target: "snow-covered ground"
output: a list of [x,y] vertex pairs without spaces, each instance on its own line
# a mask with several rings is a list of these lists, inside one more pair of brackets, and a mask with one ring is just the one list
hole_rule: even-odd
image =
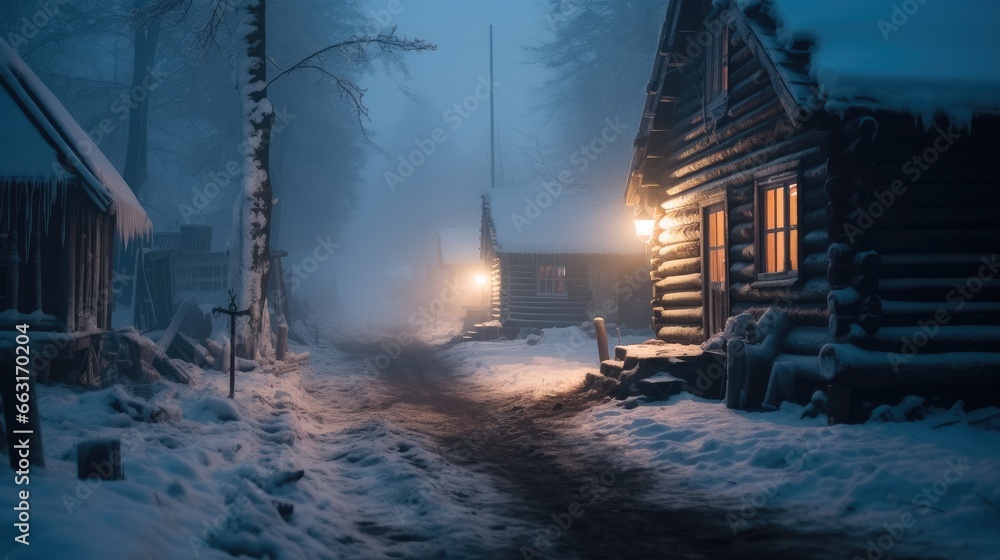
[[[504,510],[487,479],[439,459],[418,436],[400,431],[366,406],[365,386],[372,380],[361,365],[324,342],[312,346],[309,366],[280,376],[238,372],[236,400],[228,400],[228,377],[220,372],[191,369],[192,385],[158,382],[148,400],[119,386],[97,391],[79,391],[65,387],[40,387],[37,408],[41,410],[46,468],[32,468],[29,486],[15,486],[13,472],[0,477],[0,501],[8,513],[1,525],[0,557],[14,559],[48,559],[72,556],[81,560],[231,558],[308,559],[382,557],[432,557],[444,551],[444,538],[452,557],[461,557],[465,544],[476,549],[512,540],[503,525],[516,532],[517,524],[488,512]],[[82,440],[120,438],[126,480],[111,482],[77,480],[75,447]],[[30,546],[15,543],[11,509],[18,490],[30,490]],[[455,330],[453,325],[426,336],[440,340]],[[278,504],[291,504],[295,510],[284,520]]]
[[[706,496],[712,496],[734,534],[774,525],[820,534],[842,531],[857,537],[841,544],[844,559],[857,557],[875,560],[897,554],[958,559],[995,558],[1000,544],[1000,409],[987,409],[970,412],[931,410],[921,422],[826,426],[826,417],[801,419],[803,407],[786,403],[777,413],[751,413],[729,410],[720,402],[704,400],[685,393],[660,402],[648,402],[640,396],[636,408],[626,408],[621,401],[607,401],[577,415],[565,435],[597,448],[616,447],[623,458],[652,467],[662,479],[649,488],[650,498],[677,507],[705,505]],[[522,341],[476,342],[454,347],[445,354],[467,372],[468,379],[490,389],[528,395],[540,395],[580,385],[586,372],[596,371],[595,341],[581,338],[577,329],[551,329],[535,347]],[[641,342],[642,337],[629,337],[624,343]]]
[[[69,550],[79,559],[272,558],[481,557],[483,550],[508,550],[534,528],[509,516],[509,499],[487,474],[444,459],[434,442],[395,423],[392,411],[379,409],[377,356],[346,355],[332,346],[332,326],[322,325],[307,368],[281,375],[238,373],[236,400],[227,400],[228,378],[219,372],[191,369],[192,385],[158,382],[148,400],[121,387],[85,392],[63,387],[43,387],[38,391],[47,466],[30,472],[30,547],[14,544],[12,523],[2,523],[2,558],[62,558]],[[840,556],[876,559],[904,553],[910,557],[993,558],[1000,536],[1000,422],[997,409],[967,413],[930,411],[925,421],[826,427],[824,418],[800,420],[802,408],[788,405],[770,414],[731,411],[719,403],[681,394],[665,402],[639,402],[631,409],[619,401],[600,402],[557,425],[566,439],[606,457],[610,448],[623,462],[648,466],[654,475],[643,497],[672,507],[707,506],[725,516],[724,524],[736,533],[780,525],[797,531],[853,535]],[[546,330],[537,345],[521,340],[454,344],[442,355],[481,395],[529,400],[577,388],[598,363],[595,343],[576,328]],[[75,445],[96,438],[120,438],[127,480],[110,482],[76,480]],[[460,330],[445,321],[439,329],[419,335],[424,342],[445,342]],[[0,477],[0,496],[9,505],[19,489],[12,475]],[[406,351],[407,340],[389,337],[385,352]],[[351,332],[351,336],[383,341],[387,332]],[[622,343],[640,343],[646,336],[626,336]],[[290,515],[280,504],[294,506]]]

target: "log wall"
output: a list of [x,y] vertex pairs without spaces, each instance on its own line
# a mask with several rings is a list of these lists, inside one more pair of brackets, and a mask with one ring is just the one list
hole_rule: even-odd
[[[730,315],[746,311],[759,312],[771,303],[799,308],[809,324],[825,326],[828,320],[823,308],[829,288],[827,280],[825,162],[819,146],[820,133],[790,121],[764,68],[733,29],[729,50],[729,97],[726,115],[707,123],[702,102],[704,60],[696,59],[686,68],[679,97],[683,101],[674,109],[667,143],[649,150],[665,154],[657,183],[649,186],[652,200],[658,205],[657,226],[652,244],[653,322],[658,338],[669,342],[698,344],[714,333],[705,333],[704,311],[702,211],[709,203],[725,202],[727,213],[727,259]],[[799,281],[790,287],[756,283],[754,204],[755,176],[790,169],[799,169],[800,225],[802,263]]]
[[[498,253],[498,264],[500,283],[499,297],[502,321],[505,327],[557,327],[579,325],[597,316],[616,322],[637,323],[631,310],[640,301],[644,302],[650,288],[645,278],[648,272],[642,255],[576,255],[520,253]],[[566,265],[566,296],[537,294],[537,268],[544,264]]]
[[997,263],[1000,241],[1000,183],[991,163],[1000,149],[1000,121],[978,119],[969,130],[958,130],[942,122],[927,130],[914,124],[912,120],[890,115],[874,115],[851,120],[843,132],[831,136],[825,143],[830,146],[831,200],[829,209],[832,265],[830,279],[842,297],[830,299],[831,332],[856,347],[905,357],[946,352],[1000,352],[1000,334],[984,325],[1000,325],[1000,284]]

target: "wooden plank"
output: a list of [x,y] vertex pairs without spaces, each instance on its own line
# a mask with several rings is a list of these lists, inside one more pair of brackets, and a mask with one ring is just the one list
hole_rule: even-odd
[[189,298],[181,304],[167,328],[163,334],[157,342],[157,347],[165,354],[170,347],[184,319],[194,304],[194,298]]

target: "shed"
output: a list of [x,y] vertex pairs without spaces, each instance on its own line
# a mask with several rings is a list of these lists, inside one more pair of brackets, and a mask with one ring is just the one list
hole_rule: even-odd
[[643,244],[633,234],[631,219],[617,201],[603,192],[580,193],[561,190],[550,185],[548,189],[528,190],[492,190],[483,196],[481,245],[486,265],[491,266],[490,281],[492,315],[506,328],[571,326],[590,321],[597,316],[636,328],[644,327],[649,324],[646,308],[650,291],[649,272]]
[[22,322],[29,313],[37,329],[66,332],[110,329],[113,297],[119,287],[112,277],[115,240],[128,244],[150,234],[152,225],[127,184],[69,113],[8,44],[0,38],[0,119],[4,123],[0,146],[0,308],[6,309],[0,328],[9,330],[11,321]]

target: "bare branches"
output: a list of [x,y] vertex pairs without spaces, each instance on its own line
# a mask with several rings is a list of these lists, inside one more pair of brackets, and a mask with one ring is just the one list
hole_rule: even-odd
[[[140,29],[148,29],[154,22],[163,18],[168,14],[176,13],[179,20],[183,20],[187,18],[194,5],[194,0],[153,0],[143,6],[133,9],[131,15],[133,24]],[[206,51],[214,41],[218,30],[225,21],[226,14],[237,7],[238,0],[212,0],[210,14],[206,23],[197,33],[197,46]]]
[[192,0],[158,0],[149,3],[142,7],[138,7],[132,10],[132,20],[134,25],[141,29],[146,29],[156,20],[161,18],[167,14],[173,12],[178,8],[182,8],[181,19],[184,19],[191,7]]
[[375,46],[384,52],[409,51],[418,52],[436,50],[436,46],[420,39],[409,39],[397,36],[395,26],[388,33],[384,34],[359,36],[355,35],[346,40],[323,48],[305,57],[298,62],[282,70],[269,81],[268,85],[294,70],[300,68],[315,68],[310,62],[321,58],[323,54],[334,51],[339,52],[346,56],[353,62],[359,64],[369,61],[371,57],[368,51],[368,47]]

